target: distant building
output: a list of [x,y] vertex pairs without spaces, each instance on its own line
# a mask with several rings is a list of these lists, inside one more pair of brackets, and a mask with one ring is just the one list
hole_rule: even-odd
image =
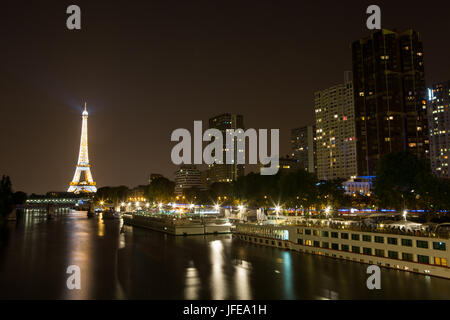
[[449,108],[450,102],[450,81],[437,84],[428,89],[428,119],[430,143],[430,161],[432,170],[438,177],[450,179],[449,165],[450,161],[450,112]]
[[175,173],[175,195],[183,195],[184,191],[191,188],[195,188],[202,189],[202,182],[201,173],[195,165],[181,165]]
[[376,175],[376,169],[379,161],[383,155],[393,152],[409,151],[420,158],[427,158],[429,146],[425,84],[423,45],[418,32],[410,30],[400,33],[383,29],[352,43],[353,87],[354,85],[358,175],[363,176]]
[[353,87],[351,79],[351,72],[345,72],[344,77],[344,83],[333,86],[327,89],[315,92],[314,97],[314,101],[316,128],[317,170],[317,176],[319,180],[338,179],[348,179],[357,176],[356,155],[355,126],[354,108]]
[[[208,174],[210,183],[219,182],[230,182],[236,180],[240,177],[244,175],[244,165],[240,164],[215,164],[215,163],[208,166],[209,173]],[[224,138],[224,145],[225,147],[226,135],[226,129],[233,129],[235,130],[240,129],[244,129],[243,117],[244,116],[240,115],[225,113],[209,119],[209,128],[213,128],[217,129],[221,131]],[[236,143],[235,141],[235,152],[234,161],[236,162],[238,152],[245,152],[245,150],[237,150]],[[224,151],[223,160],[226,161],[225,150]]]
[[305,126],[297,128],[291,130],[291,139],[292,155],[293,159],[297,160],[302,168],[311,173],[315,173],[317,168],[316,147],[316,126],[315,125],[311,126]]
[[370,195],[372,191],[373,183],[373,178],[375,177],[357,177],[359,178],[354,178],[344,182],[343,185],[345,190],[345,194],[350,195],[355,194],[366,195]]
[[299,161],[287,155],[288,156],[279,158],[279,170],[284,171],[288,171],[290,172],[299,170],[304,168]]
[[[76,194],[72,192],[50,191],[51,192],[47,192],[45,196],[41,196],[43,197],[50,198],[75,198],[86,197],[86,195],[82,195]],[[29,196],[32,197],[38,197],[40,196],[32,195],[34,196]]]
[[[303,170],[304,168],[300,163],[299,161],[288,155],[284,156],[286,157],[280,157],[278,167],[279,171],[277,172],[293,172],[299,170]],[[270,167],[270,163],[265,165],[260,164],[260,168],[265,167]]]
[[209,174],[209,170],[203,170],[205,171],[201,171],[201,179],[202,189],[204,190],[208,189],[211,183],[210,182]]
[[151,173],[153,174],[150,174],[148,182],[149,184],[156,179],[162,178],[165,177],[161,174],[155,173]]

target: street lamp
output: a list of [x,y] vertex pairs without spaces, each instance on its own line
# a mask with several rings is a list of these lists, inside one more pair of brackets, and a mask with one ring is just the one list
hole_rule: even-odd
[[329,206],[328,205],[325,209],[325,213],[328,218],[328,216],[331,210],[331,207]]
[[281,209],[282,208],[278,205],[276,206],[275,207],[275,211],[277,215],[280,213]]

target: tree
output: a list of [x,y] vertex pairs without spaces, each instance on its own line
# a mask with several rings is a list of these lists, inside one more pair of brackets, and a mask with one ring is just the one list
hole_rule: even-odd
[[1,180],[0,183],[0,219],[4,218],[11,213],[11,212],[13,208],[13,198],[12,185],[9,176],[7,176],[3,175]]
[[174,197],[175,183],[164,177],[160,177],[153,180],[148,186],[145,193],[149,201],[162,202],[170,202]]
[[190,203],[197,203],[201,196],[201,192],[199,188],[197,187],[192,187],[185,190],[184,189],[183,195],[185,196],[185,200]]
[[208,191],[209,195],[209,197],[213,203],[218,201],[222,203],[227,203],[232,201],[233,199],[233,187],[232,183],[224,182],[214,182],[216,183],[212,183]]
[[377,170],[377,176],[374,187],[374,192],[381,207],[392,208],[399,210],[407,208],[416,208],[419,206],[424,206],[432,210],[440,202],[440,183],[436,177],[432,175],[431,171],[427,163],[409,152],[398,152],[387,154],[381,158]]
[[14,192],[12,196],[13,204],[16,205],[20,205],[24,204],[27,199],[27,194],[21,191],[16,191],[18,192]]
[[330,206],[332,210],[332,215],[337,215],[338,212],[337,209],[346,205],[349,204],[349,199],[345,195],[345,191],[343,185],[342,186],[343,180],[341,179],[335,179],[333,180],[329,180],[321,181],[318,186],[318,203],[324,206]]
[[110,187],[106,186],[108,187],[102,187],[98,189],[96,194],[95,197],[96,201],[104,201],[104,202],[116,205],[121,202],[122,202],[126,201],[129,190],[127,186]]
[[426,210],[425,218],[428,223],[439,214],[439,210],[447,209],[449,208],[450,188],[450,183],[444,179],[440,179],[433,175],[422,171],[416,178],[417,182],[417,190],[414,190],[413,194],[415,195],[415,208],[424,209]]
[[301,207],[307,209],[314,205],[317,199],[317,189],[316,185],[317,181],[316,176],[303,170],[297,170],[299,171],[285,173],[281,173],[280,178],[278,181],[278,186],[280,193],[280,198],[283,204],[292,207]]

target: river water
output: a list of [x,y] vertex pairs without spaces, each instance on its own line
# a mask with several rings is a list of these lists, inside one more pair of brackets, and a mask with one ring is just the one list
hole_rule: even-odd
[[[381,290],[368,290],[366,284],[367,276],[366,271],[367,265],[250,244],[234,238],[230,235],[177,237],[153,231],[127,226],[122,227],[122,222],[118,220],[103,220],[97,217],[87,218],[85,212],[73,212],[63,216],[58,216],[51,220],[31,214],[25,214],[16,222],[10,222],[0,245],[0,299],[33,299],[450,299],[450,280],[420,275],[395,270],[381,269]],[[69,290],[67,286],[67,268],[72,265],[80,266],[81,289]]]

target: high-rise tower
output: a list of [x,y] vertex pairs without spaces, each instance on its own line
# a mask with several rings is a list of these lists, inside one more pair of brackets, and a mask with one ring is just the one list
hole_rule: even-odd
[[386,153],[408,151],[421,158],[427,158],[429,146],[427,112],[423,46],[417,31],[410,30],[400,33],[383,29],[352,43],[353,79],[355,103],[356,134],[357,144],[357,167],[359,176],[375,176],[378,162]]
[[432,171],[439,177],[450,179],[450,108],[450,81],[439,83],[432,86],[428,90],[428,117],[430,141],[430,159]]
[[339,179],[345,179],[357,177],[355,126],[355,116],[354,107],[353,86],[351,78],[351,72],[344,72],[344,83],[314,93],[314,100],[316,127],[317,170],[318,180]]
[[[209,166],[208,175],[209,173],[209,183],[220,182],[231,182],[236,180],[240,177],[244,175],[244,165],[235,163],[231,164],[218,164],[214,163]],[[244,129],[243,116],[241,115],[233,114],[225,113],[227,114],[222,114],[209,119],[209,128],[219,129],[222,133],[225,140],[226,138],[226,129],[233,129],[235,130],[240,129]],[[235,147],[234,162],[238,157],[238,152],[245,152],[245,150],[237,150],[237,141],[235,141]],[[223,150],[224,154],[223,159],[226,159],[226,149]]]
[[82,127],[80,147],[78,161],[73,179],[67,192],[82,193],[92,193],[97,191],[96,184],[93,180],[90,168],[88,153],[88,135],[87,126],[88,114],[85,102],[84,110],[82,114]]
[[317,172],[316,135],[316,125],[306,126],[295,128],[291,130],[291,137],[292,157],[299,162],[300,166],[308,172],[313,173]]

